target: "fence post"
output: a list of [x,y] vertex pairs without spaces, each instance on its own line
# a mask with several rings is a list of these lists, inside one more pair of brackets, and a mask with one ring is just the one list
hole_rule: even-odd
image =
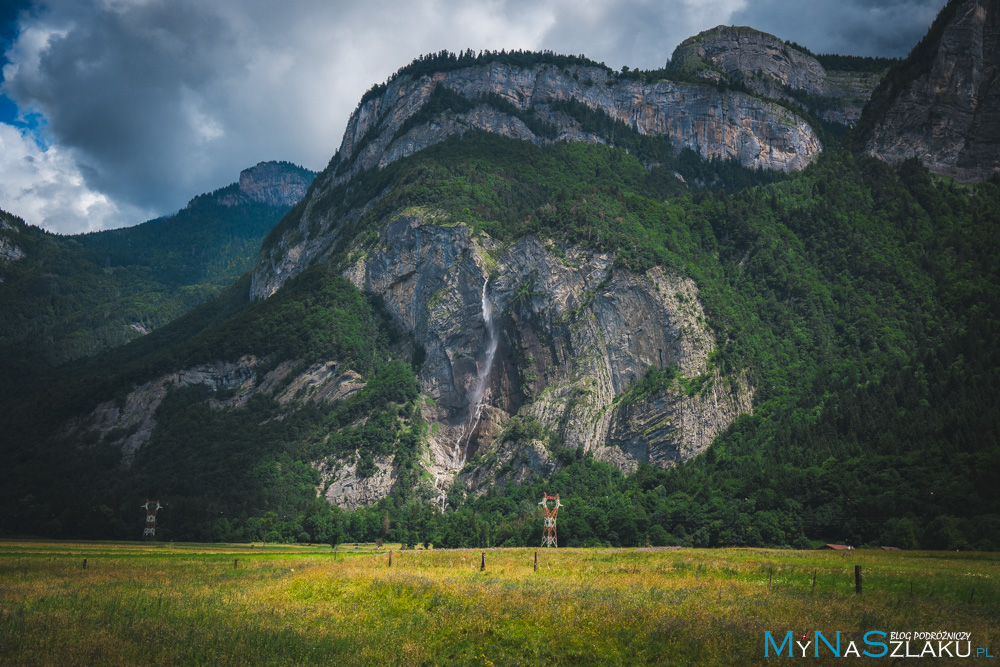
[[236,570],[238,566],[238,559],[235,559],[234,557],[234,570]]
[[485,572],[486,568],[485,561],[485,552],[482,552],[481,568],[481,572]]
[[814,576],[813,576],[811,593],[814,593],[815,591],[817,575],[816,571],[814,571]]
[[860,565],[855,565],[855,582],[856,594],[862,594],[862,569]]
[[392,563],[392,552],[390,551],[389,550],[388,567],[392,568],[391,567]]
[[534,572],[538,572],[538,553],[536,550],[534,553]]

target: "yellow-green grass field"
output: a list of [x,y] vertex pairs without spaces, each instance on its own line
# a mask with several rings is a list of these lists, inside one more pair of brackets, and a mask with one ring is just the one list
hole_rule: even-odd
[[[970,632],[972,652],[985,647],[993,657],[1000,654],[1000,553],[973,553],[852,551],[845,552],[748,549],[519,549],[407,551],[377,552],[370,546],[343,545],[336,556],[329,547],[129,543],[0,541],[0,665],[254,664],[407,665],[758,664],[774,660],[764,658],[764,631],[781,640],[789,629],[812,639],[816,630],[874,653],[883,649],[861,643],[863,632]],[[855,595],[854,565],[862,565],[864,593]]]

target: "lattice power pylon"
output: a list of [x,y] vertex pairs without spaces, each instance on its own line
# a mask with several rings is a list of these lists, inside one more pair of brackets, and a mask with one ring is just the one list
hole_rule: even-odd
[[[551,496],[543,492],[543,500],[538,504],[542,507],[544,520],[544,525],[542,541],[541,547],[557,547],[557,536],[556,521],[558,512],[561,505],[558,494]],[[555,500],[556,504],[551,510],[546,502],[550,500]]]
[[[155,537],[156,516],[158,511],[162,508],[159,501],[151,501],[147,500],[141,507],[146,510],[146,521],[143,536],[148,538]],[[151,505],[155,505],[155,507],[151,507]]]

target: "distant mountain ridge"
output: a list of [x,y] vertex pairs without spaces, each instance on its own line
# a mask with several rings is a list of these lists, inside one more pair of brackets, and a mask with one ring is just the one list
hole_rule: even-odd
[[240,182],[194,199],[177,214],[125,228],[71,236],[54,235],[27,224],[12,214],[0,212],[0,309],[5,314],[0,325],[0,349],[4,361],[25,369],[59,363],[115,348],[179,316],[189,308],[215,296],[249,267],[262,238],[310,185],[314,173],[290,163],[263,162],[242,172]]

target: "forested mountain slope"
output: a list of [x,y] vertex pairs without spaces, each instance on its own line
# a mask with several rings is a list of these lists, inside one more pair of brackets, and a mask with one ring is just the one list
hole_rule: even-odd
[[178,214],[131,227],[74,236],[55,235],[28,225],[12,214],[0,213],[0,355],[3,376],[13,380],[66,361],[95,354],[122,345],[170,321],[196,305],[214,297],[246,271],[264,235],[305,192],[315,174],[287,163],[262,163],[241,173],[240,182],[194,199]]
[[[809,545],[811,540],[937,548],[1000,548],[1000,501],[991,486],[1000,468],[1000,247],[1000,182],[961,185],[909,159],[894,165],[832,144],[790,171],[749,169],[738,154],[697,149],[581,101],[537,101],[539,74],[567,84],[593,63],[546,54],[491,54],[421,59],[363,98],[341,148],[306,196],[266,237],[255,269],[217,299],[115,352],[68,366],[59,391],[31,397],[2,416],[9,443],[0,452],[0,526],[7,532],[124,537],[137,531],[136,497],[166,498],[163,534],[177,539],[270,540],[392,539],[448,546],[531,544],[541,536],[536,504],[541,490],[562,494],[559,537],[563,544]],[[531,71],[528,95],[517,103],[454,88],[511,66]],[[596,96],[640,90],[652,74],[579,83]],[[538,134],[539,112],[561,114],[563,137]],[[777,102],[741,93],[755,113],[793,113]],[[405,142],[437,127],[451,128],[421,144]],[[761,127],[790,122],[760,117]]]

